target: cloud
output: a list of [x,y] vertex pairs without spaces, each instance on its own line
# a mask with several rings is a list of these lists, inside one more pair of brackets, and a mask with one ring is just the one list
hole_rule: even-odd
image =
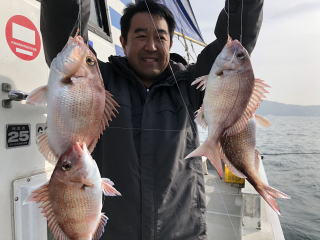
[[[272,86],[271,93],[267,99],[286,103],[310,105],[320,105],[320,99],[319,91],[320,87],[320,82],[318,77],[315,73],[320,67],[318,53],[320,53],[320,44],[317,43],[317,39],[320,39],[320,28],[315,27],[320,21],[320,0],[282,0],[278,1],[274,0],[264,1],[264,18],[257,44],[253,52],[252,60],[256,76],[265,80]],[[201,0],[190,0],[200,28],[205,39],[208,43],[215,39],[213,31],[220,11],[223,7],[224,1]],[[179,41],[175,39],[176,48],[180,54],[185,55],[182,45]],[[203,48],[194,46],[198,54]],[[189,48],[190,53],[194,55],[192,50]]]
[[[270,12],[271,13],[266,16],[266,19],[271,20],[278,20],[282,18],[295,17],[308,13],[313,12],[319,12],[320,14],[320,1],[316,0],[318,1],[312,1],[301,3],[289,3],[285,1],[280,4],[276,5],[275,6],[270,4],[265,10]],[[288,4],[283,4],[286,3]]]

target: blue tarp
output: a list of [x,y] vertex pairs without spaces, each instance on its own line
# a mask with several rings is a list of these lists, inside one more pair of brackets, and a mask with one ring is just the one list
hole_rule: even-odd
[[[166,5],[172,12],[175,18],[176,24],[177,24],[176,31],[177,32],[181,33],[193,39],[204,43],[204,41],[201,33],[190,4],[189,0],[153,0],[156,2]],[[136,2],[145,1],[143,0],[136,0]]]

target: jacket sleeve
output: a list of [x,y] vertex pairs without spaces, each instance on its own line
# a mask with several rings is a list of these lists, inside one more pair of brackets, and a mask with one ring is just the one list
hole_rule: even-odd
[[88,39],[88,24],[90,13],[90,0],[41,0],[41,7],[40,28],[43,42],[45,58],[49,67],[54,57],[62,50],[70,35],[74,35],[78,28],[79,23],[78,21],[80,1],[81,3],[81,35],[84,37],[85,41]]
[[[227,40],[228,18],[228,9],[230,12],[229,29],[229,33],[232,39],[236,39],[240,40],[241,30],[241,17],[242,19],[242,43],[249,53],[250,55],[256,43],[257,39],[260,29],[262,21],[263,12],[262,11],[263,4],[263,0],[226,0],[225,8],[220,12],[216,25],[215,32],[217,39],[204,48],[202,52],[198,56],[196,64],[192,67],[194,75],[193,74],[194,78],[201,76],[206,75],[210,72],[211,67],[215,60],[217,56],[220,52],[224,46]],[[230,5],[228,8],[228,1]],[[243,7],[241,6],[243,1]]]

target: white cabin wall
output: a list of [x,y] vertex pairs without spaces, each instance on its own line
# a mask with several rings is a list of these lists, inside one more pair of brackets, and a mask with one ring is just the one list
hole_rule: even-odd
[[5,76],[14,81],[15,89],[17,89],[29,92],[35,88],[46,83],[49,70],[45,62],[43,50],[41,42],[41,50],[38,56],[33,61],[26,61],[15,56],[9,47],[5,35],[6,24],[11,17],[15,15],[22,15],[31,20],[40,34],[40,3],[35,0],[2,0],[0,4],[3,11],[0,10],[0,29],[1,33],[0,40],[0,76]]
[[89,39],[93,42],[93,46],[97,53],[99,59],[107,63],[109,55],[124,55],[121,45],[120,38],[121,34],[120,27],[120,18],[123,14],[123,10],[127,4],[135,2],[132,0],[107,0],[106,2],[108,10],[110,24],[112,35],[111,34],[112,40],[112,44],[107,44],[104,39],[92,33],[89,34]]
[[[25,104],[24,101],[20,102],[12,102],[12,108],[3,108],[1,105],[2,100],[8,98],[8,93],[1,91],[1,83],[9,83],[13,90],[20,90],[27,93],[40,86],[47,84],[49,69],[46,64],[41,40],[41,50],[35,59],[28,61],[21,59],[14,54],[8,45],[5,34],[6,24],[11,17],[17,15],[22,15],[31,20],[40,35],[40,2],[36,0],[1,0],[0,5],[0,111],[0,190],[0,212],[1,216],[0,221],[0,240],[6,240],[21,239],[21,235],[15,235],[15,229],[21,229],[21,226],[14,226],[15,219],[13,207],[17,205],[13,189],[13,184],[26,179],[36,174],[41,173],[48,172],[49,176],[52,169],[52,165],[48,164],[38,150],[36,140],[37,124],[46,122],[46,108],[40,107]],[[112,42],[108,41],[91,32],[89,34],[89,38],[92,42],[99,59],[106,61],[110,55],[114,55],[118,53],[115,48],[115,45],[121,46],[119,39],[120,35],[119,22],[119,17],[112,17],[108,10],[113,9],[121,16],[125,3],[132,2],[129,0],[106,0],[108,11],[110,24],[112,35]],[[27,124],[30,128],[30,143],[26,146],[16,147],[8,149],[6,146],[6,126],[9,124]],[[22,215],[21,219],[26,228],[31,226],[30,220]],[[22,240],[30,240],[27,236],[22,235]],[[38,230],[43,233],[47,229]],[[36,239],[46,240],[38,236]],[[23,201],[26,199],[20,199],[17,201]],[[40,219],[34,219],[35,223]]]
[[[44,159],[37,149],[35,136],[37,123],[43,123],[47,120],[44,115],[46,109],[23,104],[20,102],[13,102],[11,109],[5,109],[0,104],[0,161],[1,165],[0,172],[0,211],[1,215],[0,222],[0,240],[7,240],[13,239],[14,227],[12,223],[14,197],[12,193],[12,184],[14,180],[20,178],[44,171],[49,166],[45,163]],[[44,85],[47,81],[49,70],[45,62],[42,46],[39,54],[33,61],[26,61],[21,59],[14,54],[7,43],[5,32],[7,22],[13,15],[23,15],[33,22],[39,32],[40,30],[39,22],[40,16],[39,11],[40,7],[40,3],[35,0],[7,0],[0,3],[0,63],[0,89],[2,83],[9,83],[13,89],[28,92],[41,85]],[[30,128],[30,144],[27,146],[17,147],[9,149],[6,148],[6,124],[29,124]],[[0,100],[7,99],[7,93],[0,91]]]

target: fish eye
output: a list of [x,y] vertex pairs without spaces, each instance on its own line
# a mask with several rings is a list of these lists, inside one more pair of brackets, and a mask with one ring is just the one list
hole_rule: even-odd
[[245,58],[245,54],[242,52],[238,53],[237,52],[236,57],[241,60]]
[[62,165],[62,167],[61,167],[63,171],[69,171],[72,167],[72,165],[70,161],[65,161]]
[[221,72],[217,72],[216,75],[218,76],[222,76],[223,75],[223,71],[219,71]]
[[89,56],[86,58],[86,63],[91,66],[95,65],[96,62],[94,58]]

